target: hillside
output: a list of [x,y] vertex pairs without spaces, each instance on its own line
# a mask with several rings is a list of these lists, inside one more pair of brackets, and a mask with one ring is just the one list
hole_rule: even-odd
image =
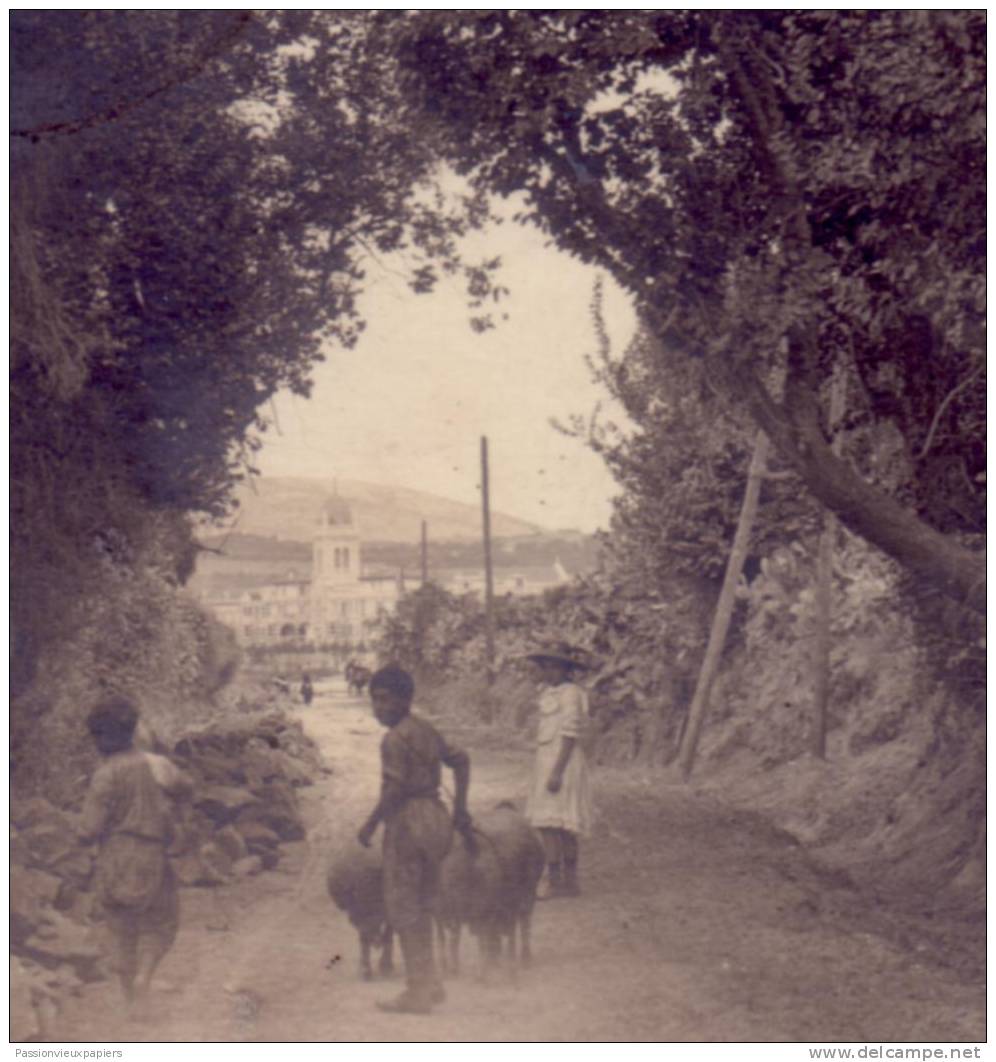
[[[479,506],[451,500],[409,488],[382,485],[356,480],[339,480],[297,477],[260,477],[240,489],[236,496],[240,506],[233,520],[234,530],[241,534],[310,543],[320,507],[326,498],[336,492],[351,505],[354,520],[363,539],[384,542],[419,542],[422,519],[427,521],[430,539],[434,541],[460,542],[480,539],[481,516]],[[541,534],[543,528],[501,513],[492,513],[492,532],[497,537],[515,537]],[[212,536],[218,532],[213,529],[201,537]]]

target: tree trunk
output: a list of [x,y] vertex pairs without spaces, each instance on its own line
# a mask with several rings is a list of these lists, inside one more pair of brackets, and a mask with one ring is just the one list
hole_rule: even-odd
[[823,436],[814,402],[795,394],[792,405],[778,406],[755,377],[742,378],[738,390],[755,422],[767,434],[781,457],[794,469],[817,500],[834,512],[843,525],[913,572],[931,582],[949,596],[983,615],[986,607],[986,564],[984,551],[970,551],[950,537],[936,531],[888,495],[866,481],[843,460],[835,456]]
[[[821,432],[817,399],[813,386],[815,363],[815,337],[813,331],[801,331],[794,337],[809,354],[803,369],[810,377],[788,381],[784,408],[776,405],[756,376],[744,381],[751,415],[781,455],[795,469],[816,499],[835,513],[846,527],[970,608],[984,615],[986,606],[986,566],[984,553],[964,549],[957,541],[937,531],[881,491],[864,481],[852,468],[832,453]],[[789,221],[785,229],[787,252],[804,256],[811,251],[813,243],[804,200],[791,170],[785,167],[773,145],[784,131],[785,117],[777,104],[769,68],[760,61],[750,42],[734,31],[729,22],[715,22],[716,39],[721,61],[743,107],[748,128],[752,131],[759,169],[784,203]]]
[[714,615],[709,638],[689,712],[679,757],[684,777],[688,778],[694,764],[700,731],[708,710],[711,691],[721,657],[735,601],[736,590],[749,544],[750,534],[756,514],[769,444],[764,432],[759,432],[756,439],[737,527],[728,560],[723,584]]

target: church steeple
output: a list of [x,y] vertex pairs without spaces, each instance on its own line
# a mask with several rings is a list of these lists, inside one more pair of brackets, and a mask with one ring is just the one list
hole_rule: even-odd
[[334,526],[352,526],[353,521],[351,510],[347,502],[336,494],[326,499],[320,517],[320,521]]
[[360,543],[358,532],[353,522],[351,509],[345,500],[336,493],[325,501],[319,514],[318,525],[313,546],[313,584],[340,585],[359,581],[361,570]]

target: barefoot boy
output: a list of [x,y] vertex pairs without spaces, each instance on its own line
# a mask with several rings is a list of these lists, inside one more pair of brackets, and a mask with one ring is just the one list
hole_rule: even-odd
[[[415,688],[409,673],[391,665],[378,671],[370,680],[370,694],[375,716],[388,730],[381,744],[382,780],[381,798],[357,836],[361,844],[368,847],[379,822],[384,821],[383,858],[385,903],[389,922],[399,936],[406,969],[407,990],[395,1000],[377,1005],[383,1010],[406,1013],[427,1013],[445,997],[433,959],[432,919],[441,863],[451,844],[453,828],[465,829],[470,825],[467,810],[470,762],[466,753],[449,745],[429,723],[409,711]],[[454,771],[455,791],[452,822],[438,795],[442,763]]]
[[[170,804],[145,754],[132,746],[139,713],[129,699],[115,695],[96,704],[86,723],[103,761],[95,772],[85,799],[79,830],[82,841],[98,843],[95,873],[95,891],[105,919],[111,960],[128,1003],[139,1013],[144,1007],[153,972],[174,941],[178,925],[178,903],[176,883],[166,854],[172,835]],[[176,788],[189,786],[182,772],[176,771]]]

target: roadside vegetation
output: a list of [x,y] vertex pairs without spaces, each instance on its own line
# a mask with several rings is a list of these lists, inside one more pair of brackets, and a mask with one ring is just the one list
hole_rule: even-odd
[[[356,302],[371,261],[405,248],[414,292],[430,292],[443,276],[466,285],[470,327],[488,329],[514,283],[496,259],[462,260],[460,238],[491,222],[495,199],[510,196],[559,249],[601,270],[632,298],[642,329],[625,351],[592,350],[592,368],[636,425],[628,434],[589,418],[574,425],[606,459],[622,491],[597,572],[536,601],[498,603],[498,685],[486,687],[481,608],[430,586],[410,596],[383,635],[383,652],[416,667],[428,690],[463,682],[463,711],[520,726],[528,699],[514,659],[545,633],[569,636],[592,652],[598,756],[656,766],[672,761],[686,721],[758,431],[773,448],[703,741],[701,769],[728,796],[762,807],[837,864],[908,896],[950,887],[977,901],[981,893],[985,637],[985,13],[952,11],[626,12],[40,12],[12,15],[11,392],[11,755],[16,786],[59,793],[65,762],[84,764],[82,716],[94,695],[112,687],[137,696],[163,726],[209,714],[237,664],[230,637],[182,596],[196,558],[192,521],[223,517],[237,483],[251,475],[270,400],[282,388],[307,397],[311,370],[331,347],[348,353],[363,333]],[[833,557],[827,758],[810,756],[815,573],[827,512],[840,522]],[[439,174],[457,172],[466,184],[456,201],[439,192]]]

